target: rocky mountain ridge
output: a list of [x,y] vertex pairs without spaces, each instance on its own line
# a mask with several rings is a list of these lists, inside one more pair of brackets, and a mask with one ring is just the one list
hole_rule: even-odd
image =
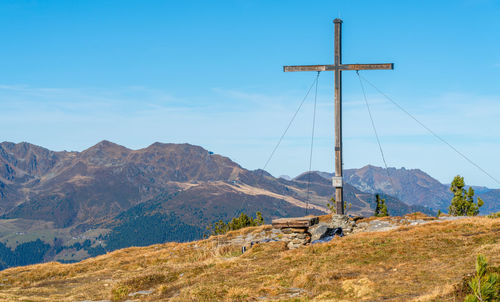
[[[412,205],[418,205],[427,207],[447,212],[452,196],[449,184],[444,184],[435,179],[420,169],[390,168],[387,169],[370,165],[357,169],[348,169],[344,170],[345,181],[362,191],[370,193],[384,193],[393,196],[406,203]],[[484,187],[472,186],[478,196],[484,200],[485,204],[481,209],[481,213],[485,214],[500,211],[500,189],[491,189]],[[318,174],[328,179],[333,175],[323,172],[318,172]]]

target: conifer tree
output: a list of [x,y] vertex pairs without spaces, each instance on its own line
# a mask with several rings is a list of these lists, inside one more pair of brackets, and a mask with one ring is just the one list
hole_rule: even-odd
[[256,225],[262,225],[264,224],[264,220],[262,216],[262,213],[259,211],[256,212],[256,217],[255,221]]
[[474,191],[471,186],[466,192],[464,178],[457,174],[453,180],[450,187],[450,191],[454,194],[449,209],[449,214],[455,216],[475,216],[479,214],[479,209],[484,203],[482,199],[478,197],[477,200],[477,205],[474,201]]
[[389,214],[387,206],[385,202],[385,199],[381,199],[379,194],[376,194],[376,206],[374,216],[379,217],[389,216]]

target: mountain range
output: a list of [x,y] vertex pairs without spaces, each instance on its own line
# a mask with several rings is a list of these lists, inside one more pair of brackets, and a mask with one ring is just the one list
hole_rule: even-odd
[[[369,165],[359,169],[348,169],[344,170],[345,181],[354,186],[358,189],[366,192],[373,193],[381,192],[395,197],[411,205],[418,205],[447,212],[451,200],[453,196],[450,190],[450,185],[441,183],[426,173],[419,169],[391,168],[386,169]],[[500,189],[491,189],[479,186],[471,186],[475,191],[475,195],[483,199],[484,203],[480,213],[485,214],[500,211]],[[328,173],[320,173],[324,176],[329,177]]]
[[[207,231],[207,226],[220,219],[226,221],[242,212],[253,214],[259,210],[267,222],[274,218],[327,213],[326,204],[334,193],[329,176],[323,172],[304,173],[292,179],[276,178],[262,170],[247,170],[228,158],[191,144],[171,144],[155,143],[144,149],[132,150],[108,141],[103,141],[82,152],[55,152],[32,144],[4,142],[0,144],[0,266],[5,267],[30,263],[21,259],[32,259],[31,263],[51,260],[71,262],[123,247],[140,246],[169,241],[187,241],[201,238]],[[382,193],[393,216],[418,211],[433,214],[448,203],[446,187],[419,170],[394,169],[390,171],[397,190],[388,190],[383,169],[371,166],[356,170],[346,170],[345,199],[350,205],[349,214],[369,216],[374,212],[374,193]],[[490,194],[493,201],[497,191],[490,190],[480,194]],[[430,199],[436,191],[439,198]]]

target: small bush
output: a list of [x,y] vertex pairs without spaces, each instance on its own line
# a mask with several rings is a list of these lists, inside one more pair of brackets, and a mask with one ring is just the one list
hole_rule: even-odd
[[477,203],[475,203],[474,198],[475,193],[471,186],[468,190],[465,190],[465,183],[464,178],[457,174],[453,180],[450,187],[450,191],[454,194],[449,209],[449,214],[453,216],[475,216],[479,214],[479,209],[484,203],[482,199],[478,197],[477,199]]
[[[332,198],[327,202],[327,206],[332,214],[337,214],[336,203],[336,201],[334,197],[330,197]],[[347,213],[352,207],[352,203],[345,201],[344,202],[344,214],[348,214]]]
[[467,295],[465,301],[468,302],[481,302],[500,301],[500,288],[499,275],[495,273],[488,273],[487,270],[488,266],[486,258],[482,255],[478,255],[476,262],[476,275],[470,280],[468,285],[472,291],[472,294]]

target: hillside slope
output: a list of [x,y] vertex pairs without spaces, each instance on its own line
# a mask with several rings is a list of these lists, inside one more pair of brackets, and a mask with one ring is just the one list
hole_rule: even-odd
[[403,226],[392,231],[359,233],[324,243],[293,250],[286,250],[284,244],[277,242],[258,244],[242,255],[239,245],[221,247],[218,243],[242,233],[260,232],[268,226],[240,230],[221,237],[212,237],[206,240],[182,244],[172,243],[123,249],[74,264],[49,263],[8,269],[0,272],[2,283],[0,299],[7,301],[27,300],[34,301],[74,301],[111,299],[120,300],[131,298],[143,301],[250,301],[259,300],[330,301],[334,300],[355,301],[365,300],[374,301],[417,301],[454,300],[455,290],[454,285],[460,285],[464,276],[474,271],[474,259],[480,253],[486,255],[491,266],[500,266],[500,220],[483,217],[475,217],[443,222],[432,222],[417,226]]

